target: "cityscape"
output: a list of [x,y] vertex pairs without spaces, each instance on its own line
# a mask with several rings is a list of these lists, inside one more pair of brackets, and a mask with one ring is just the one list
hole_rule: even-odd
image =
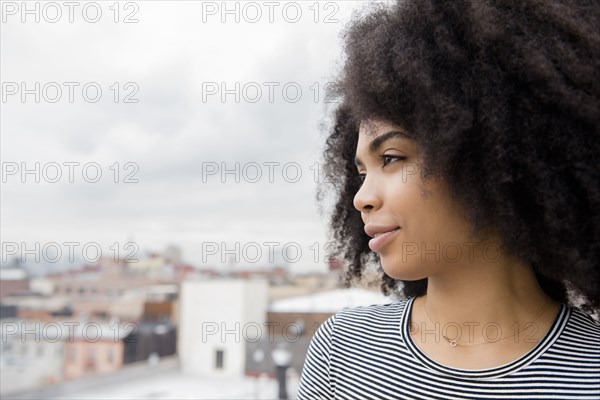
[[123,1],[107,2],[1,1],[0,50],[1,90],[0,115],[0,219],[1,249],[0,276],[0,398],[5,399],[266,399],[294,398],[309,341],[322,322],[341,308],[390,301],[381,295],[373,275],[349,290],[341,285],[342,264],[328,256],[331,247],[326,230],[328,198],[317,206],[316,189],[325,182],[322,155],[324,139],[337,100],[329,95],[342,51],[340,33],[353,14],[373,1],[316,2],[178,1]]
[[286,263],[266,265],[232,263],[225,268],[191,264],[184,261],[181,248],[170,244],[161,252],[148,252],[134,262],[105,257],[92,264],[85,263],[62,271],[33,276],[17,256],[0,268],[0,317],[2,337],[2,351],[0,355],[0,389],[3,398],[221,398],[275,399],[294,398],[310,340],[318,327],[331,315],[342,308],[389,302],[367,278],[358,287],[344,288],[341,282],[341,263],[331,258],[326,272],[292,273]]

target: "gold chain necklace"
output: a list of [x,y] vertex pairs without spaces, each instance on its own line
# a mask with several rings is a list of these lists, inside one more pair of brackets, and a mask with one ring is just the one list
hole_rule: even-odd
[[[538,321],[545,311],[550,303],[550,297],[546,296],[545,302],[543,306],[533,321],[524,324],[524,327],[515,332],[513,336],[518,336],[522,331],[526,329],[533,324]],[[445,335],[441,335],[453,348],[460,344],[457,341],[458,334],[454,339],[450,338]],[[498,339],[494,341],[489,341],[485,340],[482,342],[472,343],[469,345],[477,345],[487,343],[494,343],[505,339],[510,337],[511,335],[502,336]],[[423,309],[425,314],[429,321],[435,325],[440,323],[435,323],[431,318],[427,312],[425,305],[423,305]]]

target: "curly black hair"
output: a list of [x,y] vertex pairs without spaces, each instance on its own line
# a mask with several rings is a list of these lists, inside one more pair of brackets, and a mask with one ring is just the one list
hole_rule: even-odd
[[[324,154],[325,173],[330,184],[318,191],[320,201],[333,188],[335,201],[330,224],[336,244],[334,255],[346,261],[346,283],[361,277],[367,265],[379,257],[369,249],[360,214],[353,206],[353,198],[360,186],[354,161],[360,122],[376,118],[398,125],[413,135],[422,154],[425,170],[434,170],[448,182],[451,197],[466,208],[475,235],[491,227],[498,233],[506,253],[531,264],[543,289],[556,300],[591,310],[600,308],[599,278],[600,261],[600,4],[597,0],[402,0],[395,4],[373,5],[364,13],[356,15],[343,35],[345,42],[345,61],[330,94],[338,98],[333,127],[327,137]],[[426,292],[427,280],[397,282],[380,268],[383,292],[417,296]]]

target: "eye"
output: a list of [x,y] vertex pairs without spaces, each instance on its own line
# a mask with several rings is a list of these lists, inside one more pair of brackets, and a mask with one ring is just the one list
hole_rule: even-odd
[[353,173],[349,175],[350,182],[351,180],[353,184],[353,185],[357,185],[360,188],[363,184],[366,178],[366,170],[363,168],[358,167],[360,168],[355,169]]
[[391,155],[381,154],[380,157],[382,159],[384,166],[392,163],[399,160],[404,160],[408,157],[396,155]]
[[360,173],[356,175],[356,178],[359,184],[359,186],[362,186],[363,183],[366,178],[366,174],[362,173]]

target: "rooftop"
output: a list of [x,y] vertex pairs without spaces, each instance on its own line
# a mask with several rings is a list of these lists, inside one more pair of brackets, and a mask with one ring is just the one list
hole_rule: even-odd
[[[165,357],[158,364],[152,365],[145,363],[125,367],[118,372],[105,375],[91,376],[33,391],[5,395],[2,399],[76,399],[80,400],[93,399],[269,399],[277,399],[277,385],[274,379],[245,377],[205,377],[182,373],[178,366],[178,361],[176,357]],[[295,392],[294,382],[290,382],[290,396]]]
[[385,304],[394,302],[393,298],[385,296],[379,292],[369,290],[360,288],[352,288],[348,289],[338,289],[330,291],[282,299],[272,302],[269,308],[269,312],[329,312],[334,313],[344,308],[351,307],[366,306],[374,304]]

